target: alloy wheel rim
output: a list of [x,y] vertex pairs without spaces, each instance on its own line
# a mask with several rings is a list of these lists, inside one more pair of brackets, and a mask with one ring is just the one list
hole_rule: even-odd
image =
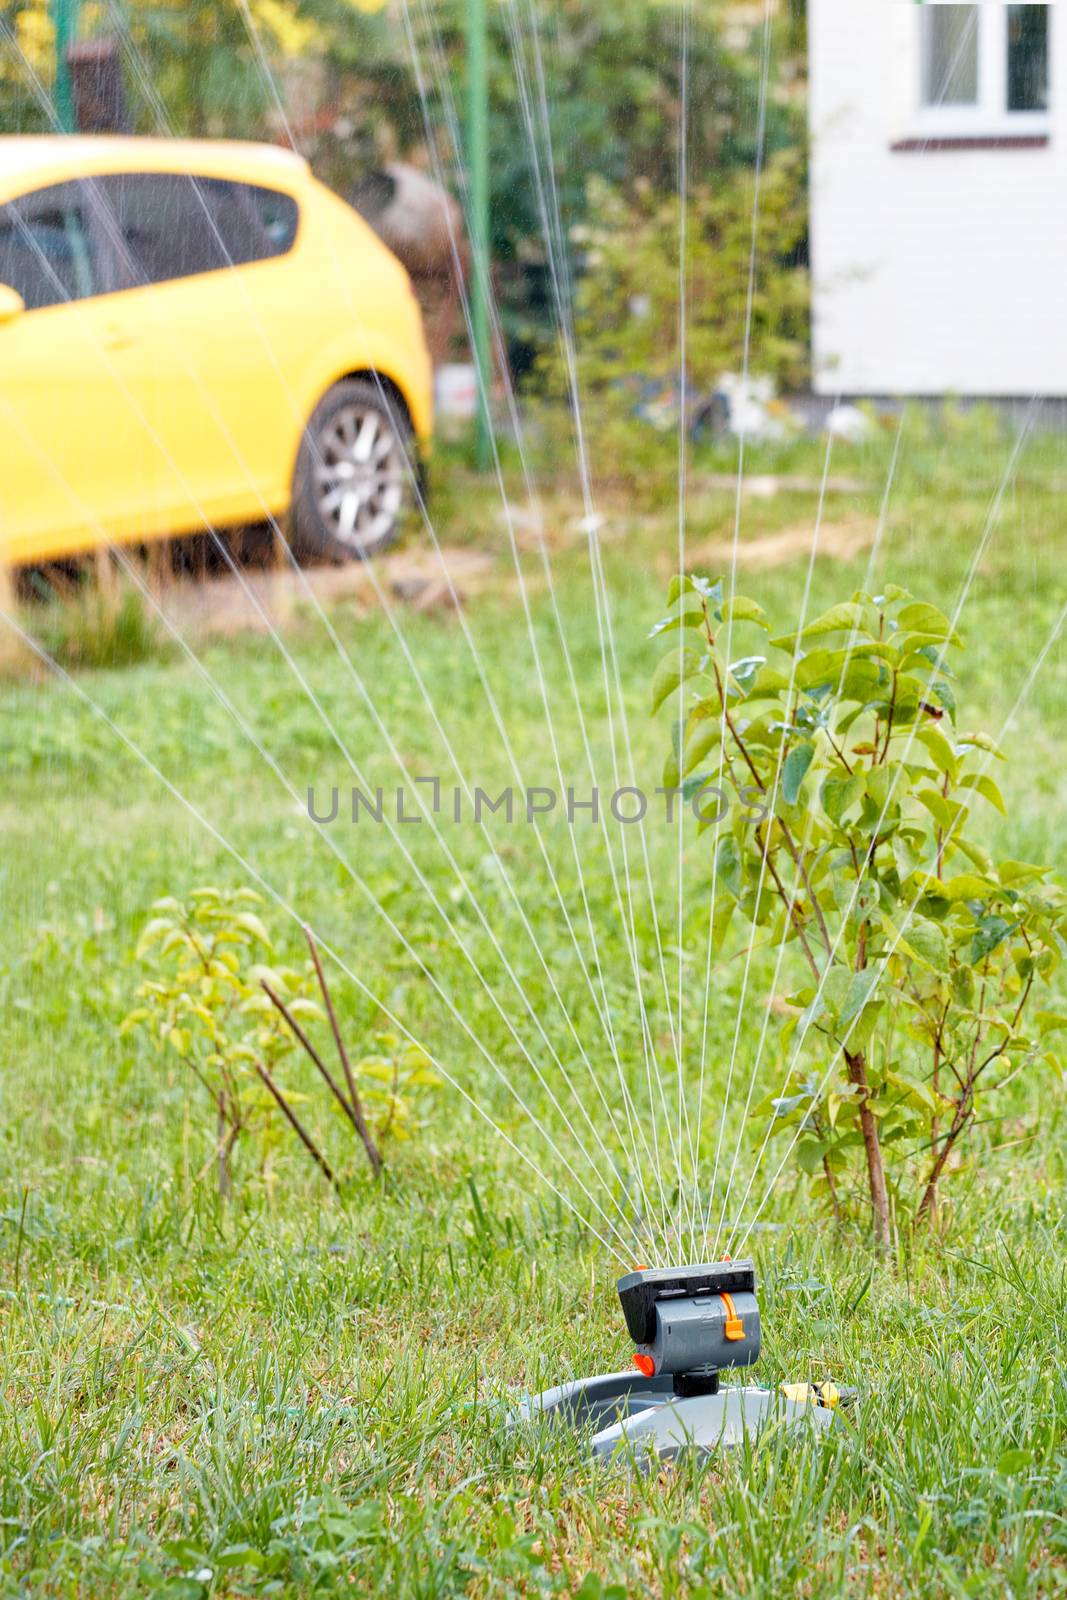
[[316,506],[321,518],[338,542],[356,551],[364,552],[386,540],[394,527],[403,502],[405,459],[403,447],[394,427],[378,409],[368,404],[350,403],[335,411],[317,437],[317,456],[314,472]]

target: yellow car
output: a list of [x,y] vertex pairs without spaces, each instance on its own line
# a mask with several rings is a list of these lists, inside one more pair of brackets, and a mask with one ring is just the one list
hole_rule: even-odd
[[313,177],[305,161],[287,150],[251,144],[111,137],[0,137],[0,559],[13,564],[65,558],[106,542],[132,542],[291,515],[292,540],[301,554],[341,558],[368,555],[388,543],[415,488],[432,421],[432,374],[418,307],[404,268],[355,212]]

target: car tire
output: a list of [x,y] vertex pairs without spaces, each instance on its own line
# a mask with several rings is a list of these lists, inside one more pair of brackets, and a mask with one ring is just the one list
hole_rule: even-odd
[[372,557],[394,542],[416,481],[410,424],[402,405],[388,389],[371,379],[346,379],[334,385],[317,405],[305,429],[298,455],[292,494],[293,544],[299,557],[342,561]]

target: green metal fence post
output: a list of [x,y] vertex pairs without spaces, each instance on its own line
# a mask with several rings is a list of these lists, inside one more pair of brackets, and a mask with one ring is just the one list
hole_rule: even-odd
[[486,0],[468,0],[467,17],[468,88],[467,151],[469,182],[469,208],[468,227],[471,249],[471,308],[474,358],[478,385],[478,405],[475,461],[479,471],[488,468],[490,435],[489,396],[491,377],[489,326],[489,182]]
[[76,35],[80,0],[50,0],[54,32],[55,63],[53,97],[55,114],[58,130],[65,133],[73,133],[76,129],[73,89],[67,57],[67,52]]

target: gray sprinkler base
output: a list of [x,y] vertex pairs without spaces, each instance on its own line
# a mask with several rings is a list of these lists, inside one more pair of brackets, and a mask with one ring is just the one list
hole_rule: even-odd
[[675,1396],[672,1377],[648,1378],[625,1372],[581,1378],[522,1400],[516,1421],[534,1422],[540,1419],[591,1431],[590,1448],[596,1458],[629,1457],[640,1463],[652,1456],[667,1461],[690,1449],[704,1455],[736,1445],[772,1425],[821,1431],[831,1426],[835,1411],[819,1405],[794,1401],[780,1392],[755,1386],[723,1385],[717,1393],[683,1398]]

